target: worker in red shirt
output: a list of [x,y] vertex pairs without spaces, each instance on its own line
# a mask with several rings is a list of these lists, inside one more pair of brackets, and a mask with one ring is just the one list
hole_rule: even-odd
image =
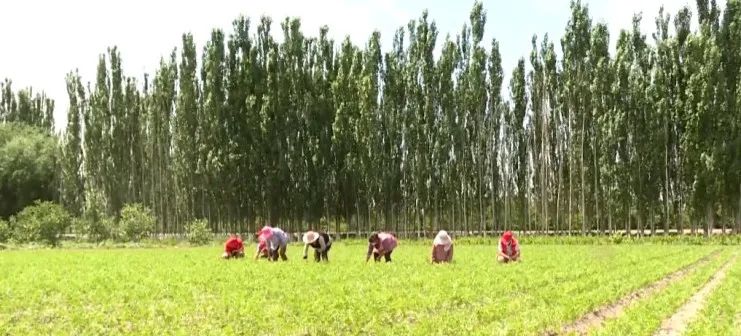
[[244,249],[243,242],[240,235],[230,234],[225,244],[225,251],[223,255],[223,259],[236,258],[240,258],[244,257]]
[[497,257],[497,261],[501,263],[515,262],[519,261],[520,257],[520,247],[518,241],[514,237],[512,231],[507,231],[503,233],[498,245]]

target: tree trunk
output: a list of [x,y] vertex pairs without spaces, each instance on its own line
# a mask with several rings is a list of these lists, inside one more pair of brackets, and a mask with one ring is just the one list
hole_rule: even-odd
[[581,204],[581,212],[582,230],[582,235],[586,235],[587,217],[585,197],[585,169],[584,158],[585,122],[585,117],[586,113],[582,113],[582,119],[580,153],[580,170],[581,184],[580,188]]
[[497,214],[496,207],[496,199],[497,195],[495,193],[496,189],[494,186],[494,175],[495,173],[493,167],[492,169],[492,188],[490,197],[491,203],[491,212],[492,218],[491,216],[492,224],[492,230],[496,231],[497,227],[497,222],[496,217],[498,213]]
[[705,237],[709,237],[710,231],[714,228],[715,224],[715,216],[713,207],[711,202],[707,202],[705,207],[706,217],[706,223],[704,233]]
[[485,232],[485,221],[486,223],[484,212],[483,188],[484,174],[484,169],[485,161],[482,157],[479,166],[479,174],[478,187],[479,209],[479,230],[480,230],[479,234]]
[[678,220],[677,218],[678,223],[679,231],[680,234],[684,235],[684,214],[683,212],[684,208],[682,192],[681,185],[679,185],[679,192],[678,199],[679,205],[677,208]]
[[655,207],[651,206],[649,212],[649,222],[651,229],[651,236],[655,236],[655,225],[654,212],[654,208]]
[[608,219],[607,217],[608,223],[608,232],[611,236],[614,232],[613,233],[612,216],[612,209],[610,199],[611,201],[611,194],[610,189],[608,189],[607,194],[607,206],[606,206],[608,213]]
[[629,236],[631,234],[632,226],[632,200],[631,200],[629,205],[628,205],[626,213],[627,217],[626,222],[626,232]]
[[561,196],[562,186],[563,162],[560,162],[558,172],[558,183],[556,187],[556,215],[555,226],[558,231],[562,231],[561,222],[560,223],[561,215]]
[[599,233],[601,235],[603,230],[601,217],[599,192],[601,188],[600,189],[599,177],[600,177],[598,164],[597,153],[597,146],[598,140],[596,136],[596,131],[593,140],[593,148],[594,184],[593,188],[594,192],[594,203],[596,226]]
[[508,186],[505,186],[504,197],[504,222],[503,231],[505,231],[509,229],[509,199]]
[[740,182],[739,186],[738,205],[736,210],[735,231],[737,234],[741,233],[741,184]]
[[466,184],[462,184],[462,191],[461,191],[463,203],[462,201],[462,213],[464,225],[464,231],[465,231],[467,235],[469,231],[469,227],[468,214],[469,214],[467,201],[468,199],[468,195],[467,191]]
[[670,199],[669,192],[670,194],[669,183],[669,141],[668,122],[665,118],[665,128],[664,126],[665,136],[665,180],[664,197],[665,205],[664,214],[665,212],[664,221],[664,235],[669,235],[668,231],[670,226],[670,218],[671,214],[670,205]]
[[[569,149],[569,183],[568,190],[569,188],[568,195],[568,207],[567,211],[568,217],[568,235],[570,236],[572,233],[572,217],[573,213],[572,202],[572,195],[573,173],[573,161],[572,159],[573,155],[573,151]],[[569,130],[571,123],[571,116],[569,111]],[[571,143],[571,137],[570,135],[569,143]]]

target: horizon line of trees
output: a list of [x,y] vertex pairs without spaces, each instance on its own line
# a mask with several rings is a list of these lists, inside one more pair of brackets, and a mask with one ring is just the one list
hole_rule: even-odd
[[[399,232],[444,228],[456,231],[497,231],[507,229],[590,233],[634,229],[695,231],[721,228],[741,231],[741,0],[729,0],[723,10],[712,0],[698,0],[695,13],[685,6],[672,16],[660,9],[650,39],[640,29],[642,15],[635,15],[630,28],[619,32],[615,50],[611,50],[608,26],[592,22],[587,5],[572,0],[571,15],[561,41],[533,35],[530,56],[519,60],[508,84],[504,80],[499,42],[482,40],[487,18],[482,4],[477,1],[459,35],[442,38],[427,12],[396,31],[390,51],[382,51],[379,32],[373,33],[364,46],[330,40],[325,25],[316,37],[303,35],[299,18],[287,18],[280,23],[281,43],[272,38],[273,20],[263,16],[256,24],[243,16],[234,21],[231,33],[214,29],[199,58],[192,34],[182,35],[182,45],[163,60],[153,77],[145,73],[142,81],[124,74],[120,52],[115,46],[100,56],[95,82],[86,84],[75,71],[66,76],[69,105],[66,131],[60,136],[59,200],[74,216],[101,215],[117,217],[124,204],[141,203],[152,209],[157,219],[156,233],[181,233],[193,219],[207,219],[213,231],[248,231],[269,222],[295,232],[309,227],[340,231],[393,230]],[[17,113],[3,89],[0,118],[4,122],[21,121]],[[49,112],[40,107],[40,117],[26,118],[43,127]],[[555,43],[561,43],[562,56],[556,53]]]

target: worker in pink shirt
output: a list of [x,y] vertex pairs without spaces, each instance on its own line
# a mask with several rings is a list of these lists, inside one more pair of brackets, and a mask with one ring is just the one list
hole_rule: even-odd
[[393,234],[385,232],[378,232],[371,235],[368,240],[369,243],[367,252],[366,261],[367,263],[369,260],[371,255],[373,255],[375,261],[378,262],[380,261],[382,256],[386,262],[391,262],[391,254],[397,246],[397,239]]
[[[268,261],[277,261],[279,256],[283,261],[287,261],[288,259],[286,255],[287,244],[289,239],[287,234],[281,229],[268,226],[264,226],[261,230],[257,232],[258,240],[260,243],[264,242],[268,252]],[[262,252],[262,249],[259,244],[254,259],[258,260]]]
[[448,263],[452,261],[453,253],[453,243],[452,239],[446,231],[440,230],[436,236],[433,242],[431,257],[432,263]]
[[497,261],[504,263],[513,262],[517,262],[520,258],[520,248],[518,242],[514,237],[512,231],[505,231],[500,239],[498,246],[498,250]]

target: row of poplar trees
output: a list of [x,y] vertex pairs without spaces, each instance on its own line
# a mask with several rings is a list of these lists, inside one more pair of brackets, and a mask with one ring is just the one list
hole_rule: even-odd
[[294,232],[309,227],[348,232],[388,229],[406,233],[443,228],[453,231],[497,232],[504,229],[584,233],[631,229],[707,229],[714,227],[741,229],[741,75],[741,0],[729,0],[724,11],[709,0],[698,0],[696,13],[685,7],[672,16],[660,10],[651,38],[640,31],[641,15],[634,16],[632,28],[619,32],[615,51],[611,52],[608,26],[592,21],[586,4],[571,2],[571,15],[561,42],[561,56],[548,36],[533,37],[529,58],[520,59],[505,84],[498,40],[483,41],[486,15],[481,3],[476,3],[459,35],[442,38],[426,12],[396,32],[390,51],[382,51],[379,33],[373,33],[364,46],[353,45],[348,38],[336,45],[322,26],[317,37],[303,35],[299,19],[285,19],[280,25],[281,42],[275,41],[271,18],[262,17],[256,25],[243,16],[233,22],[233,32],[214,30],[200,57],[191,34],[184,34],[181,45],[162,61],[153,77],[134,78],[124,75],[120,51],[113,47],[100,57],[95,82],[86,85],[77,73],[68,74],[69,113],[63,144],[61,200],[76,215],[94,208],[115,216],[125,203],[142,202],[156,213],[160,232],[181,232],[193,218],[207,218],[214,231],[249,230],[269,222]]
[[47,132],[52,133],[54,129],[54,100],[49,97],[43,92],[39,92],[35,93],[32,87],[22,89],[17,92],[13,90],[13,83],[8,79],[0,82],[0,123],[16,123],[34,126]]

